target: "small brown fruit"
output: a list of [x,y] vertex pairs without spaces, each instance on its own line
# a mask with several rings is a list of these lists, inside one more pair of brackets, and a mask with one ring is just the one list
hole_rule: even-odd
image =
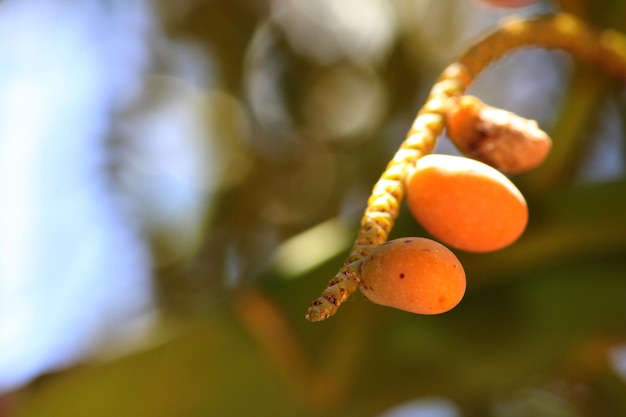
[[479,160],[504,172],[511,173],[521,173],[531,170],[541,163],[548,154],[551,147],[551,140],[546,133],[540,129],[535,121],[523,118],[513,113],[486,105],[474,96],[462,96],[453,98],[446,114],[446,127],[448,136],[464,155]]

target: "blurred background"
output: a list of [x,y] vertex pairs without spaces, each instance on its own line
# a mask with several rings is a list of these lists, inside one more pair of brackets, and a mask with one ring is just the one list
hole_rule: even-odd
[[[475,255],[458,252],[468,276],[468,292],[458,308],[439,316],[418,316],[366,302],[359,293],[351,297],[333,318],[320,323],[307,323],[303,314],[347,257],[371,188],[403,139],[438,72],[505,16],[569,11],[594,26],[626,30],[625,0],[501,1],[461,0],[2,0],[0,8],[0,417],[113,416],[152,417],[238,416],[519,417],[626,416],[626,192],[624,131],[626,108],[623,86],[560,52],[526,49],[506,58],[484,72],[469,91],[486,102],[537,120],[555,139],[549,159],[534,172],[512,178],[526,196],[531,210],[528,231],[516,244],[498,253]],[[403,209],[391,237],[427,235]],[[439,141],[437,152],[456,153],[445,137]]]

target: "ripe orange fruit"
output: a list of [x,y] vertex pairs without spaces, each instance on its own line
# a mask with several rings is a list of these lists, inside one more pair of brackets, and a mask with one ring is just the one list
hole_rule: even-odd
[[523,195],[508,178],[495,169],[481,162],[463,157],[433,154],[422,157],[417,161],[415,169],[407,178],[407,203],[412,214],[423,227],[437,239],[450,246],[467,251],[476,252],[494,251],[506,247],[518,239],[525,229],[528,219],[528,209]]
[[363,263],[361,270],[361,279],[360,290],[371,302],[419,314],[438,314],[448,311],[457,305],[463,297],[466,287],[465,272],[459,260],[450,250],[441,244],[429,239],[417,237],[410,237],[392,240],[376,248]]

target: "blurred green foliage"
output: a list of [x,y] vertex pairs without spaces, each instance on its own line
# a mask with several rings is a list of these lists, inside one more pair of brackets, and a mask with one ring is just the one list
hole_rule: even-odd
[[[595,145],[610,140],[598,133],[608,123],[625,124],[623,88],[590,69],[562,67],[552,91],[563,96],[551,122],[555,154],[539,171],[513,179],[528,198],[531,219],[527,233],[513,246],[495,254],[459,254],[468,275],[468,293],[457,309],[440,316],[417,316],[367,303],[358,293],[333,318],[319,324],[304,321],[305,309],[341,265],[350,241],[295,275],[276,268],[271,258],[285,240],[330,219],[337,219],[354,234],[370,189],[404,135],[436,74],[480,31],[504,15],[471,2],[364,2],[364,12],[388,11],[391,20],[372,21],[389,25],[389,34],[372,32],[373,47],[349,44],[355,33],[328,33],[327,25],[303,14],[302,2],[208,1],[160,2],[160,16],[170,38],[191,40],[212,59],[217,74],[213,87],[241,101],[251,128],[224,173],[225,181],[208,211],[204,237],[194,256],[165,263],[155,272],[164,317],[144,345],[119,357],[91,361],[44,377],[14,395],[16,417],[179,416],[375,416],[405,402],[434,397],[452,400],[462,416],[626,416],[626,354],[617,355],[626,344],[626,190],[624,141],[617,141],[623,171],[594,181],[580,175]],[[625,1],[567,0],[559,6],[597,25],[626,29]],[[403,210],[392,236],[426,235]],[[510,91],[499,83],[516,83],[506,78],[483,83],[486,94],[514,107],[519,104],[497,95]],[[225,107],[212,110],[222,115],[221,139],[228,148],[234,118]],[[531,98],[530,107],[554,98],[548,94]],[[517,82],[516,89],[533,89],[533,85]],[[530,68],[520,59],[518,74]],[[611,107],[612,120],[603,115]]]

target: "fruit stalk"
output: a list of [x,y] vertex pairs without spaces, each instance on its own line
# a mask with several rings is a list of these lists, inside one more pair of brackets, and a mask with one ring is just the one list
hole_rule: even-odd
[[360,270],[363,260],[377,247],[386,241],[398,215],[400,203],[404,197],[404,184],[409,168],[421,157],[432,152],[437,139],[444,130],[446,112],[449,98],[462,94],[472,79],[462,65],[452,64],[444,71],[432,88],[429,96],[400,147],[373,188],[357,234],[357,238],[344,265],[330,281],[320,297],[313,301],[306,314],[306,318],[311,321],[321,321],[335,314],[340,305],[357,289],[360,283]]
[[626,36],[609,28],[601,32],[593,30],[583,22],[568,14],[558,14],[527,19],[523,18],[507,19],[492,33],[477,43],[444,70],[433,86],[425,103],[419,112],[407,136],[374,187],[358,231],[357,238],[344,265],[328,283],[321,296],[311,304],[305,316],[309,321],[321,321],[335,314],[339,307],[360,285],[360,266],[372,250],[386,241],[397,217],[400,204],[404,196],[404,183],[409,169],[421,157],[432,152],[437,139],[443,131],[450,98],[462,95],[470,84],[486,67],[514,50],[523,47],[535,46],[547,49],[561,49],[569,53],[576,59],[596,66],[612,76],[626,81]]

